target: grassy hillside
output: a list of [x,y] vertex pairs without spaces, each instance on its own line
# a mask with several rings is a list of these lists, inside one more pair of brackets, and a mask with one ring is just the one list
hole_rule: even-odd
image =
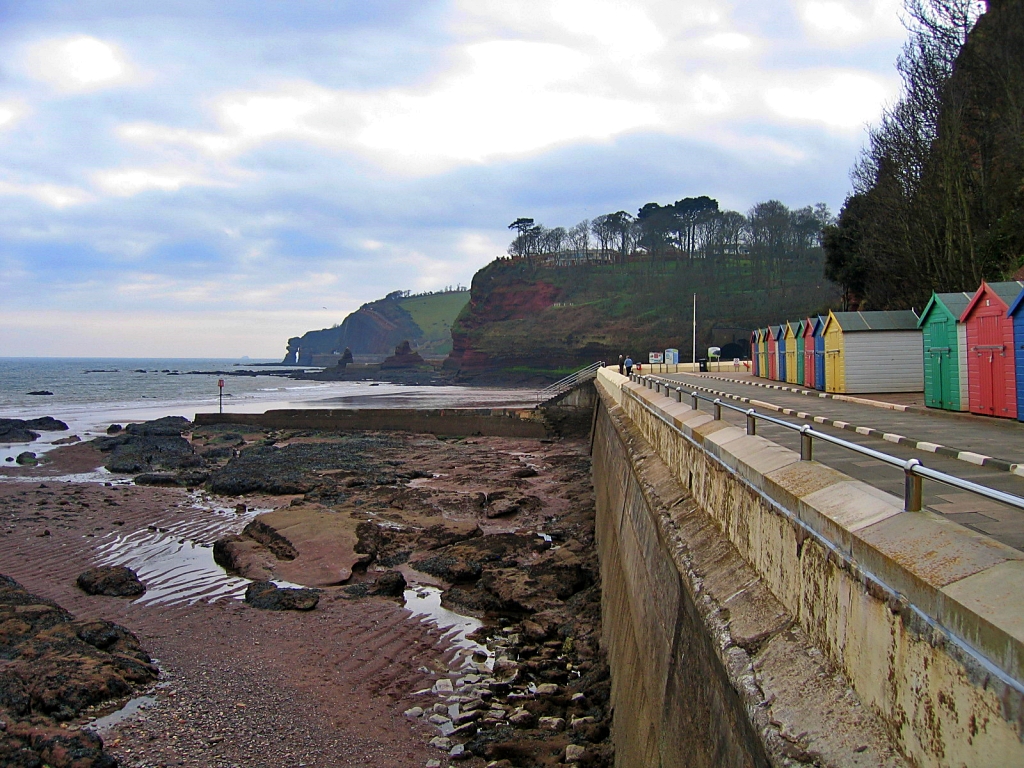
[[682,359],[690,359],[693,293],[697,294],[698,357],[708,345],[749,338],[749,329],[788,319],[797,319],[828,307],[838,297],[835,287],[823,279],[820,249],[808,257],[784,266],[773,279],[753,278],[750,265],[738,258],[727,272],[704,260],[672,259],[639,259],[620,264],[586,264],[560,267],[535,264],[526,259],[494,261],[474,276],[471,299],[453,328],[454,351],[445,365],[467,379],[480,378],[499,381],[505,376],[549,378],[598,360],[616,360],[621,353],[646,361],[648,352],[677,347]]
[[451,292],[407,297],[398,300],[399,305],[406,311],[420,330],[422,334],[418,342],[421,351],[429,354],[444,355],[452,350],[451,326],[470,298],[470,291]]

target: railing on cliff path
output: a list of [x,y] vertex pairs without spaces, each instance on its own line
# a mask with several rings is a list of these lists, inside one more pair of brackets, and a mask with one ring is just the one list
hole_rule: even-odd
[[562,395],[580,384],[594,379],[597,375],[597,371],[604,366],[605,362],[596,362],[571,374],[538,391],[538,399],[543,403]]

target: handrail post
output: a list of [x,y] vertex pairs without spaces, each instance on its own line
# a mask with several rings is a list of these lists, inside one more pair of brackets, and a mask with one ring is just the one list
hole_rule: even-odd
[[811,434],[811,427],[808,425],[803,425],[800,429],[801,438],[800,449],[800,453],[801,461],[809,461],[813,460],[813,439]]
[[676,401],[681,403],[682,399],[682,393],[683,391],[681,387],[677,387],[675,390],[675,397]]
[[904,510],[910,512],[920,512],[923,505],[923,478],[914,473],[914,469],[922,463],[916,459],[909,459],[906,463],[904,468],[905,476],[905,487]]
[[713,403],[714,407],[714,420],[721,420],[721,402],[720,398],[716,398]]
[[691,406],[694,411],[698,410],[698,393],[694,391],[691,394]]
[[746,413],[746,431],[747,435],[756,435],[756,425],[755,410],[751,408]]

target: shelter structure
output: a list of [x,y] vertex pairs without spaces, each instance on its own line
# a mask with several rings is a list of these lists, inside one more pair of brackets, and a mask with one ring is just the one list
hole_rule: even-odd
[[751,356],[751,371],[752,375],[757,376],[759,375],[759,358],[758,349],[760,329],[755,329],[751,334],[750,340]]
[[789,383],[796,383],[796,378],[798,370],[797,361],[797,356],[798,350],[796,340],[796,328],[793,322],[788,322],[783,325],[783,336],[785,343],[785,349],[786,363],[784,380]]
[[1024,421],[1024,381],[1024,290],[1022,290],[1011,304],[1007,314],[1013,320],[1014,340],[1014,351],[1013,355],[1016,374],[1016,397],[1018,405],[1018,420]]
[[775,380],[780,381],[786,381],[787,375],[787,358],[786,356],[787,348],[785,335],[787,327],[786,323],[778,326],[773,327],[776,338],[776,346],[778,360]]
[[917,322],[922,331],[923,355],[924,397],[926,406],[955,411],[964,411],[968,409],[968,382],[966,326],[958,321],[971,300],[971,294],[965,292],[933,293]]
[[760,376],[764,378],[768,378],[768,337],[769,333],[767,328],[763,328],[759,330],[760,335],[758,353],[760,360],[759,364]]
[[972,413],[1017,419],[1016,372],[1014,358],[1014,340],[1013,319],[1008,313],[1024,286],[1020,281],[989,283],[983,281],[959,319],[966,327],[969,409]]
[[836,393],[920,392],[923,388],[922,357],[922,334],[917,326],[918,316],[911,310],[899,311],[849,312],[830,312],[823,329],[826,391]]
[[778,326],[770,326],[767,330],[767,353],[768,359],[767,378],[771,380],[778,380],[778,365],[779,361],[778,346]]
[[825,391],[826,374],[825,369],[825,348],[824,329],[827,318],[819,315],[814,326],[815,371],[815,379],[814,388],[820,391]]
[[808,317],[803,321],[803,374],[802,383],[805,387],[814,388],[815,384],[815,358],[814,329],[816,322],[816,318]]
[[805,359],[804,355],[805,349],[805,342],[804,333],[805,321],[802,319],[793,325],[796,347],[796,374],[793,381],[799,386],[804,385],[805,365]]

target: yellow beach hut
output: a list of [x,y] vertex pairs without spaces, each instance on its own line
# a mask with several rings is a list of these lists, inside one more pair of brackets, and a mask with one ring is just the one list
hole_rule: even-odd
[[792,322],[788,322],[784,325],[785,353],[786,358],[785,381],[791,383],[797,383],[798,365],[797,324]]
[[835,393],[923,392],[923,372],[921,362],[923,351],[922,334],[917,326],[918,316],[911,310],[899,311],[851,312],[830,312],[823,330],[825,345],[825,391]]

